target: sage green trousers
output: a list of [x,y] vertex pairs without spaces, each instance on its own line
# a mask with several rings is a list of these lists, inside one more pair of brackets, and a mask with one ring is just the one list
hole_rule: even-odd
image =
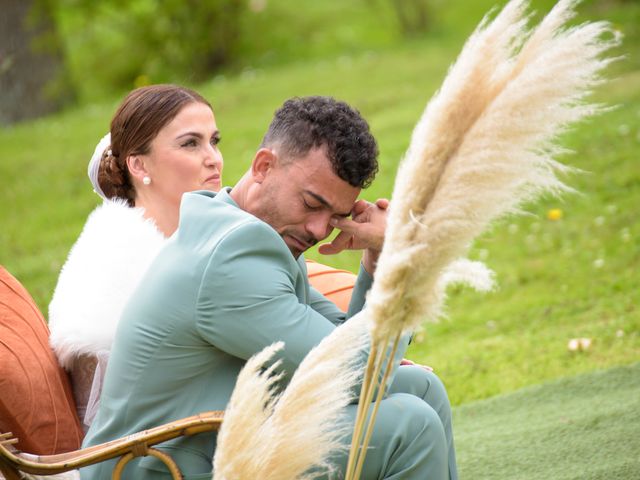
[[[437,375],[418,366],[399,366],[386,398],[381,403],[360,479],[365,480],[391,479],[396,480],[454,480],[458,479],[452,428],[451,408],[445,388]],[[343,479],[346,468],[348,449],[351,439],[351,432],[344,440],[345,450],[333,456],[331,462],[336,468],[332,473],[319,478],[335,480]],[[357,405],[350,405],[346,410],[342,421],[352,425],[355,421]],[[171,479],[167,472],[149,471],[144,469],[146,478]],[[211,475],[202,474],[184,476],[190,480],[210,479]],[[135,473],[135,468],[127,467],[128,472]]]
[[[394,380],[385,399],[381,403],[365,460],[361,480],[391,479],[396,480],[452,480],[458,478],[452,429],[451,408],[445,388],[439,378],[433,373],[419,366],[401,366],[396,373]],[[337,470],[324,478],[341,479],[346,468],[347,451],[333,457]],[[347,408],[344,420],[348,423],[354,424],[357,406],[353,405]],[[345,440],[346,444],[350,443],[350,434]]]

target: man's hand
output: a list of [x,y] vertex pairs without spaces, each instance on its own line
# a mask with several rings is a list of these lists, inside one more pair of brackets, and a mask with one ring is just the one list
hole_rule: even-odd
[[406,359],[402,359],[400,363],[401,367],[403,365],[409,365],[418,366],[424,369],[429,372],[433,372],[433,368],[429,366],[425,365],[416,364],[416,363],[410,360]]
[[319,247],[319,253],[327,255],[336,254],[344,250],[364,249],[363,264],[366,270],[372,275],[375,271],[375,267],[383,244],[389,201],[385,199],[379,199],[374,204],[360,199],[355,203],[351,213],[353,218],[332,217],[331,222],[332,226],[342,231],[330,242]]

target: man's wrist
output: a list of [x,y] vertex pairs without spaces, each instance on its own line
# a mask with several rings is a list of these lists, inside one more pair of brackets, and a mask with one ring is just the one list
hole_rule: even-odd
[[363,253],[362,264],[366,271],[372,276],[374,275],[377,265],[380,254],[380,251],[369,249],[365,249]]

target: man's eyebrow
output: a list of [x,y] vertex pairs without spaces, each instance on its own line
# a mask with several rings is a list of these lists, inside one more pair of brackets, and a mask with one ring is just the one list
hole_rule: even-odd
[[[324,197],[309,190],[304,190],[305,193],[311,196],[323,205],[333,211],[335,210],[334,208]],[[334,215],[347,218],[351,213],[351,211],[350,211],[346,213],[334,213]]]

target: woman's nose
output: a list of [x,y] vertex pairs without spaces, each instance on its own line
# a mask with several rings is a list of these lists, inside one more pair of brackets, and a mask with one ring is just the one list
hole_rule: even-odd
[[206,151],[205,160],[204,158],[206,166],[218,166],[219,169],[222,169],[223,162],[223,158],[221,153],[217,147],[209,144]]

